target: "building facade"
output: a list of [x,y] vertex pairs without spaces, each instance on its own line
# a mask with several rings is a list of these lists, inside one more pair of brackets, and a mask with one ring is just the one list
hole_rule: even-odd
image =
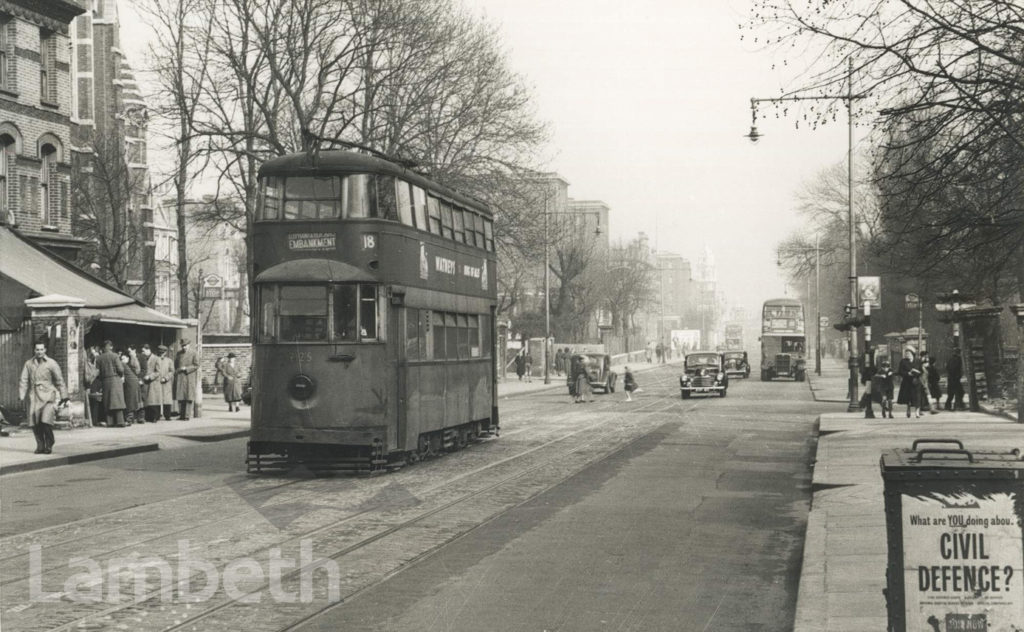
[[131,67],[120,44],[120,27],[116,0],[80,0],[87,11],[73,21],[71,32],[72,104],[71,113],[75,194],[76,232],[92,241],[88,254],[91,266],[101,277],[147,303],[156,301],[156,246],[150,173],[148,166],[146,136],[148,124],[148,110]]
[[69,25],[84,9],[78,3],[68,0],[0,0],[0,147],[4,155],[0,163],[0,222],[15,228],[52,252],[70,261],[74,261],[85,242],[72,235],[71,198],[71,115],[72,111],[71,62],[69,51]]

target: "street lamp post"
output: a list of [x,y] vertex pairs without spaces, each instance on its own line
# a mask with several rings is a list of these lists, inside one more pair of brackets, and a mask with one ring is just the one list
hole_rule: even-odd
[[[847,212],[849,239],[849,275],[850,305],[856,306],[858,302],[856,255],[856,238],[853,208],[853,129],[854,125],[853,102],[866,96],[861,94],[853,94],[852,87],[852,57],[848,62],[848,78],[847,93],[843,95],[808,95],[765,98],[751,98],[752,120],[751,131],[745,136],[756,143],[761,137],[756,127],[756,108],[758,103],[769,102],[840,100],[844,102],[848,111],[848,197]],[[849,331],[849,398],[848,411],[853,412],[860,410],[859,404],[857,372],[858,368],[858,353],[856,327],[851,327]]]

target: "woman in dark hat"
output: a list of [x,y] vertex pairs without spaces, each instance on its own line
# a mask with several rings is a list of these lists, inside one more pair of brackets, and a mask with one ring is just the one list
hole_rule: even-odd
[[904,358],[899,362],[898,373],[901,378],[900,386],[897,398],[897,403],[907,405],[906,416],[911,417],[913,413],[917,417],[921,417],[919,396],[921,391],[920,380],[921,371],[916,365],[915,352],[909,348],[904,351]]
[[240,379],[239,370],[236,364],[236,355],[232,352],[230,352],[221,367],[221,372],[224,378],[224,397],[229,406],[229,412],[234,411],[240,411],[240,407],[239,403],[242,399],[242,385]]

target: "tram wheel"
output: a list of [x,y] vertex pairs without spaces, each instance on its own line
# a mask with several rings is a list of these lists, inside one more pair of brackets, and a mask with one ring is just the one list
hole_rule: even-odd
[[465,428],[458,428],[456,435],[457,448],[461,449],[465,448],[468,444],[468,430]]
[[417,457],[421,460],[426,458],[432,454],[431,443],[427,434],[422,434],[418,436],[417,449]]

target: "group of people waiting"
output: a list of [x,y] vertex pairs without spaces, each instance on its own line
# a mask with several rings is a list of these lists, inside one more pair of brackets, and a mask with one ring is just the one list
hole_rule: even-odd
[[179,341],[180,348],[173,360],[168,356],[169,348],[164,345],[157,345],[155,354],[149,344],[143,344],[138,352],[133,344],[115,353],[113,341],[105,340],[102,347],[90,347],[88,351],[84,378],[89,394],[91,420],[95,426],[123,427],[142,422],[156,423],[162,417],[166,420],[171,420],[173,404],[177,402],[179,419],[188,421],[196,395],[199,367],[198,355],[191,348],[189,340],[184,338]]
[[895,398],[895,404],[906,405],[906,417],[921,417],[923,412],[937,413],[943,408],[947,410],[964,410],[964,391],[961,383],[963,368],[959,350],[955,349],[946,364],[947,389],[945,405],[942,405],[941,375],[937,364],[926,351],[922,351],[919,358],[913,349],[906,349],[895,373],[886,357],[876,365],[871,361],[861,369],[861,381],[866,386],[860,402],[867,418],[875,418],[872,404],[880,404],[882,417],[893,418],[895,379],[899,376],[899,390]]

